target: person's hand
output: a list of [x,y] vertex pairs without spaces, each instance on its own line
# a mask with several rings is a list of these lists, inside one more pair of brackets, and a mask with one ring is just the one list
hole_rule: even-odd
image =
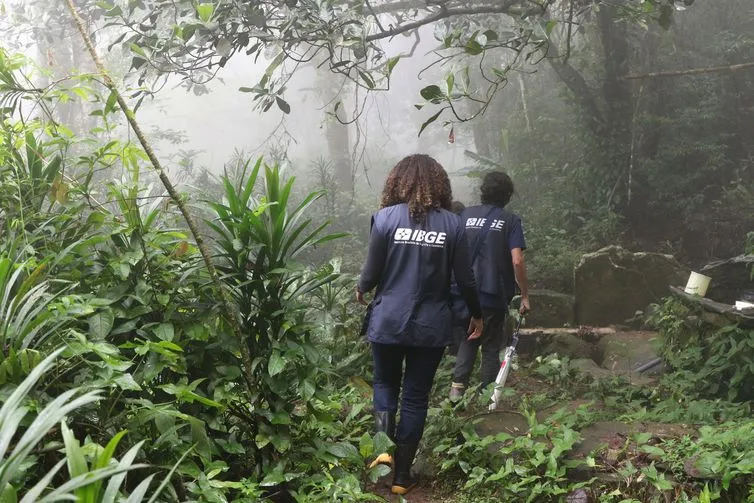
[[519,311],[520,314],[523,315],[530,311],[531,309],[528,297],[522,297],[521,299]]
[[483,330],[483,322],[482,318],[472,318],[470,321],[469,327],[467,332],[470,336],[466,340],[473,340],[478,338],[482,336]]
[[358,303],[363,305],[367,305],[367,302],[365,301],[363,292],[361,292],[357,287],[356,292],[356,299]]

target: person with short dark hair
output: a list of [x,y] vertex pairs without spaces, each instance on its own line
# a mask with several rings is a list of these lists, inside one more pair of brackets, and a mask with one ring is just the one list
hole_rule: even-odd
[[[394,465],[392,493],[405,494],[415,486],[417,481],[410,471],[425,425],[431,387],[445,348],[452,342],[453,336],[450,306],[450,281],[452,272],[472,316],[468,331],[470,339],[481,336],[483,330],[482,313],[468,252],[464,227],[458,217],[451,213],[451,187],[447,174],[439,163],[427,155],[412,155],[399,162],[389,174],[382,195],[382,209],[373,216],[367,258],[360,275],[356,294],[358,302],[364,304],[364,294],[376,288],[366,332],[372,349],[374,368],[373,398],[377,431],[385,432],[396,444],[394,455],[380,454],[373,462]],[[400,398],[400,421],[395,425]]]
[[465,206],[462,202],[455,200],[451,202],[451,212],[457,215],[460,215],[465,208]]
[[494,382],[500,365],[500,354],[505,338],[505,322],[509,303],[515,295],[516,283],[521,293],[521,315],[530,309],[526,268],[523,253],[526,247],[521,220],[519,216],[504,209],[514,194],[514,186],[510,177],[502,172],[491,172],[484,177],[480,191],[481,205],[466,208],[460,215],[469,239],[478,253],[472,260],[484,316],[484,331],[481,338],[470,340],[461,340],[457,355],[452,386],[449,397],[454,402],[460,400],[469,381],[480,345],[482,354],[481,373],[481,384],[486,386]]

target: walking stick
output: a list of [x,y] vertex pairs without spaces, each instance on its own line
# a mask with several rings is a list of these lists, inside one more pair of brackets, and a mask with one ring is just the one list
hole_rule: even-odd
[[511,344],[505,348],[503,357],[500,368],[495,381],[494,391],[491,398],[491,403],[489,406],[489,411],[493,411],[497,409],[505,383],[510,372],[510,370],[512,359],[515,354],[519,338],[519,332],[524,316],[520,316],[512,338]]

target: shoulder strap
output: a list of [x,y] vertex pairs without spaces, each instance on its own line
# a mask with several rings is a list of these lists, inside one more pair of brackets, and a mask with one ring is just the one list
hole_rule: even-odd
[[476,240],[474,248],[471,255],[471,262],[473,265],[476,260],[481,249],[481,245],[482,245],[491,227],[492,223],[492,219],[490,218],[494,212],[499,209],[497,207],[493,207],[487,214],[485,218],[485,224],[479,235]]

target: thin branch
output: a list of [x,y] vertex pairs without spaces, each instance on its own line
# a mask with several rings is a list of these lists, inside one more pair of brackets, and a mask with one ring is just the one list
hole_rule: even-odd
[[185,202],[180,196],[165,171],[137,121],[135,115],[106,69],[94,46],[92,41],[86,30],[82,19],[76,9],[72,0],[66,0],[67,6],[76,24],[77,28],[94,63],[103,80],[105,85],[115,97],[131,128],[139,141],[163,185],[185,220],[201,254],[212,283],[218,290],[220,294],[220,301],[225,312],[226,319],[238,340],[243,363],[244,377],[250,390],[253,386],[252,360],[249,349],[237,318],[234,313],[229,295],[220,280],[216,270],[210,253],[196,223]]
[[365,4],[371,14],[374,18],[377,25],[380,30],[380,31],[384,32],[385,30],[380,21],[378,16],[375,12],[369,1],[370,0],[365,0]]
[[568,59],[570,58],[571,52],[571,45],[572,31],[574,12],[574,0],[570,0],[569,10],[569,14],[567,26],[566,49],[565,55],[563,59],[563,64],[567,63]]
[[520,0],[507,0],[502,5],[494,6],[491,5],[487,6],[455,8],[451,8],[441,7],[437,13],[427,16],[422,19],[400,26],[395,26],[388,30],[367,36],[364,41],[368,42],[388,38],[417,29],[425,25],[433,23],[446,18],[465,15],[486,14],[505,14],[510,12],[512,6],[520,3]]
[[683,70],[678,70],[648,73],[644,74],[631,74],[623,76],[623,79],[630,80],[634,80],[651,78],[674,77],[679,76],[696,75],[714,73],[730,72],[754,67],[754,62],[745,63],[723,66],[698,68]]

